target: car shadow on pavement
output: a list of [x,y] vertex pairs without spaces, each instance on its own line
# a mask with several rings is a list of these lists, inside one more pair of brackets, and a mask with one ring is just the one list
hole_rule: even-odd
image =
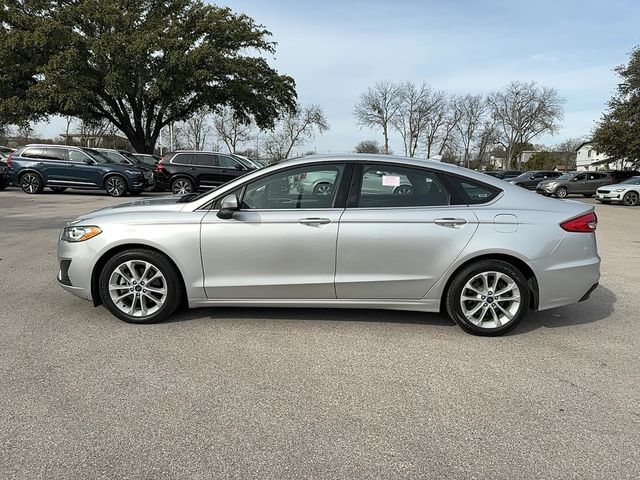
[[617,300],[616,295],[610,290],[603,286],[599,286],[591,295],[589,299],[583,302],[563,307],[537,312],[532,312],[508,335],[513,335],[524,334],[542,328],[553,328],[574,326],[592,323],[604,320],[610,317],[614,310],[614,306]]
[[[308,321],[359,322],[369,322],[407,324],[421,324],[427,326],[448,327],[455,328],[456,324],[443,313],[429,313],[405,311],[364,309],[296,308],[212,307],[178,311],[163,323],[184,322],[198,320],[208,317],[212,319],[229,320],[237,319],[246,320]],[[616,295],[605,287],[600,286],[587,301],[542,312],[530,312],[520,325],[506,335],[516,335],[525,334],[540,328],[551,328],[566,327],[591,323],[607,319],[613,313]]]
[[444,314],[403,311],[364,309],[314,308],[228,307],[213,307],[188,310],[181,310],[164,322],[180,322],[201,319],[206,316],[215,319],[271,320],[294,321],[315,321],[393,323],[404,324],[419,324],[439,326],[455,327],[455,323]]

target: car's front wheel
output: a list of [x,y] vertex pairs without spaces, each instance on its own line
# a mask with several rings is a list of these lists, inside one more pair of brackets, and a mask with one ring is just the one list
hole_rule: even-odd
[[624,205],[629,206],[635,206],[639,204],[640,202],[640,197],[638,193],[633,191],[629,191],[631,192],[628,192],[624,195],[623,200]]
[[159,322],[170,316],[183,301],[183,290],[179,273],[171,261],[163,255],[151,250],[143,249],[130,249],[117,254],[106,263],[99,276],[99,291],[104,305],[118,318],[126,322],[142,324]]
[[124,196],[127,192],[127,184],[124,178],[117,175],[111,175],[105,182],[105,189],[107,193],[111,196],[116,197],[120,197]]
[[568,193],[568,192],[567,188],[563,187],[558,187],[555,191],[555,196],[558,198],[563,198],[567,197]]
[[461,327],[469,333],[477,335],[490,336],[500,335],[514,328],[522,319],[528,310],[530,295],[526,279],[522,273],[512,265],[502,260],[483,260],[469,265],[456,274],[451,283],[446,295],[446,305],[449,316]]

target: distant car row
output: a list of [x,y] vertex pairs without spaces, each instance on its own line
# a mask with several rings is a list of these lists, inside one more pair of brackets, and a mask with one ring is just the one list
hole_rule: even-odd
[[19,186],[24,192],[31,194],[41,193],[46,187],[59,194],[68,188],[104,190],[111,196],[135,195],[150,190],[168,190],[181,195],[197,191],[215,188],[250,171],[263,167],[263,163],[239,155],[194,151],[181,151],[173,152],[160,159],[152,155],[134,154],[125,151],[99,148],[94,149],[60,145],[28,145],[9,152],[5,163],[0,163],[0,189],[6,188],[9,183]]
[[529,171],[516,176],[512,176],[517,171],[497,172],[485,172],[495,177],[504,179],[511,183],[547,196],[554,196],[558,198],[565,198],[571,194],[578,194],[587,197],[595,196],[597,200],[603,203],[619,203],[630,206],[640,205],[640,171],[628,171],[600,172],[585,172]]

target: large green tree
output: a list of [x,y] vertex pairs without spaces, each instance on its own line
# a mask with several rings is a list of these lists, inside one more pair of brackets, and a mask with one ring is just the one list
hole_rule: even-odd
[[197,0],[4,0],[0,13],[0,124],[33,120],[55,114],[92,119],[106,119],[123,132],[138,152],[152,152],[163,126],[175,121],[184,120],[205,107],[215,110],[224,106],[232,108],[238,117],[247,121],[251,118],[262,128],[270,128],[282,111],[295,109],[296,99],[294,80],[270,68],[264,56],[276,52],[270,32],[247,16]]
[[592,142],[596,149],[615,160],[625,159],[639,166],[640,162],[640,47],[636,47],[631,54],[629,62],[625,65],[617,67],[616,71],[622,80],[618,85],[616,93],[608,103],[608,109],[602,116],[593,133]]

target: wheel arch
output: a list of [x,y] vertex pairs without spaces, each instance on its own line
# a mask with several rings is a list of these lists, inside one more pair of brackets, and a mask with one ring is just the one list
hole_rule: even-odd
[[530,292],[530,303],[529,307],[533,310],[537,310],[539,303],[539,289],[537,279],[532,269],[521,259],[512,255],[501,253],[488,253],[468,259],[456,268],[448,277],[441,295],[440,307],[440,311],[446,311],[446,305],[445,305],[447,293],[454,278],[460,271],[471,264],[485,260],[500,260],[510,264],[516,268],[524,275],[527,280],[528,287]]
[[35,169],[31,167],[26,167],[16,172],[16,177],[18,181],[19,182],[22,177],[26,174],[28,173],[32,173],[38,175],[43,182],[43,184],[46,184],[46,181],[42,173]]
[[108,179],[114,176],[118,176],[122,178],[125,182],[128,189],[130,183],[128,178],[123,174],[119,172],[107,172],[103,177],[102,189],[106,188],[106,183]]
[[185,302],[187,298],[185,282],[182,272],[172,257],[165,252],[156,247],[140,243],[126,243],[114,247],[104,252],[94,265],[91,275],[91,294],[94,306],[98,306],[102,304],[102,300],[99,291],[99,280],[100,274],[108,261],[115,255],[121,252],[132,249],[144,249],[156,252],[167,258],[175,268],[179,275],[179,279],[184,296]]

